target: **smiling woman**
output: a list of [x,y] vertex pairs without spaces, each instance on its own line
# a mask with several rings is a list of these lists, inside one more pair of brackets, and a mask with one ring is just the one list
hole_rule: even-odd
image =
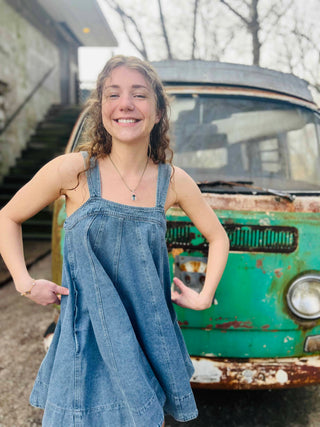
[[[149,64],[136,58],[120,56],[110,59],[99,76],[96,89],[89,103],[89,127],[87,141],[79,153],[73,153],[58,157],[43,167],[0,213],[0,234],[9,245],[1,243],[0,248],[14,279],[17,289],[28,298],[42,305],[59,301],[57,294],[61,293],[61,312],[52,343],[39,371],[30,399],[31,404],[45,409],[42,426],[124,426],[159,427],[164,425],[164,413],[170,414],[179,421],[189,421],[198,415],[189,380],[194,370],[183,339],[172,303],[194,310],[202,310],[210,307],[227,260],[228,240],[219,220],[203,198],[195,182],[182,170],[171,165],[168,131],[167,100],[160,79]],[[64,221],[65,243],[62,288],[46,280],[35,280],[30,277],[23,262],[20,223],[61,195],[65,195],[68,218]],[[208,241],[209,249],[206,277],[201,293],[189,288],[178,278],[173,279],[178,290],[171,293],[170,272],[166,241],[166,211],[175,204],[182,208]]]

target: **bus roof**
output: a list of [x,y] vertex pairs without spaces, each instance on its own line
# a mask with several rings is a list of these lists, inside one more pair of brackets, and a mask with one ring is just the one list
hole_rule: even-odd
[[314,102],[306,81],[293,75],[255,66],[210,61],[194,60],[165,60],[152,63],[159,75],[162,81],[166,84],[205,84],[231,86],[237,86],[255,88],[282,93],[306,100],[310,102]]

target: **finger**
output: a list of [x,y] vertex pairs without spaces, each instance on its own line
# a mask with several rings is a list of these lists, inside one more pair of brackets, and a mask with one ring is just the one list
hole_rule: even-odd
[[175,303],[176,304],[180,305],[181,301],[183,298],[182,294],[178,293],[180,292],[174,291],[171,295],[171,301]]
[[54,291],[57,294],[64,295],[68,295],[69,293],[69,289],[61,286],[56,285],[56,287]]
[[181,294],[176,291],[172,291],[174,292],[171,292],[171,299],[174,300],[178,299],[179,298]]
[[179,278],[175,277],[173,279],[174,284],[182,291],[186,286]]

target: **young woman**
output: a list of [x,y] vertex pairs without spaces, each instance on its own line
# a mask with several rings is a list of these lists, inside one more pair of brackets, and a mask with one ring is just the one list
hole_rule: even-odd
[[[229,244],[223,228],[211,208],[207,205],[194,181],[182,170],[171,165],[168,131],[167,98],[158,76],[149,64],[134,57],[117,56],[108,61],[98,78],[96,90],[90,100],[88,132],[88,141],[80,152],[63,155],[46,164],[28,184],[24,186],[0,212],[0,250],[13,278],[17,290],[36,303],[45,305],[61,301],[61,313],[51,346],[40,368],[30,399],[31,404],[44,409],[43,426],[65,426],[155,427],[164,425],[164,413],[170,414],[179,421],[189,421],[198,415],[189,380],[193,370],[176,318],[172,303],[195,310],[202,310],[210,307],[226,263]],[[31,278],[25,266],[21,238],[21,224],[57,198],[65,194],[67,215],[65,223],[65,245],[62,287],[46,280]],[[171,293],[168,258],[165,240],[166,223],[165,212],[175,204],[181,207],[209,242],[208,266],[203,290],[198,294],[174,277],[174,282],[179,290]]]

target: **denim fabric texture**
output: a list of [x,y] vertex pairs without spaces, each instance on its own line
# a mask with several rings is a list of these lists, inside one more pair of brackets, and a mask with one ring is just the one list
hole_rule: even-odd
[[147,208],[124,205],[101,198],[101,188],[98,162],[92,160],[92,166],[87,173],[90,196],[86,203],[66,219],[64,226],[65,234],[63,276],[63,285],[69,288],[69,296],[62,296],[61,312],[52,343],[40,367],[30,399],[31,405],[45,409],[42,426],[81,427],[155,427],[163,425],[164,413],[171,414],[177,421],[188,421],[197,417],[197,410],[190,384],[193,367],[184,342],[171,301],[171,289],[168,258],[165,238],[166,224],[164,205],[170,178],[171,166],[164,164],[158,165],[158,173],[156,207]]

